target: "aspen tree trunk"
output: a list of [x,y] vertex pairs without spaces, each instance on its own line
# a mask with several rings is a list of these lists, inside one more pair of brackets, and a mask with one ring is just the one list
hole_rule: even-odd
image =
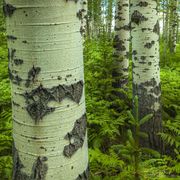
[[177,36],[176,32],[177,34],[177,29],[178,23],[177,18],[178,14],[177,11],[178,5],[178,1],[176,0],[174,0],[172,6],[173,4],[172,9],[172,28],[171,26],[172,30],[171,41],[170,51],[171,53],[175,53],[176,51]]
[[96,37],[100,34],[100,30],[102,26],[101,19],[102,21],[101,12],[101,1],[103,0],[94,0],[93,3],[93,30],[92,28],[93,32],[93,36]]
[[177,14],[177,24],[176,37],[177,45],[179,42],[179,29],[180,25],[179,27],[180,18],[178,12]]
[[161,131],[162,127],[160,104],[161,89],[160,88],[160,79],[159,56],[159,26],[157,10],[157,2],[154,0],[145,0],[141,1],[137,0],[133,0],[132,3],[131,15],[132,29],[132,43],[133,65],[133,96],[137,95],[139,99],[139,118],[143,118],[146,115],[153,113],[154,116],[151,120],[141,127],[141,130],[146,132],[148,135],[148,139],[141,139],[141,145],[155,149],[160,151],[161,147],[161,141],[157,133]]
[[166,0],[164,0],[162,1],[163,5],[162,3],[163,16],[163,33],[162,35],[163,39],[163,43],[165,39],[165,10],[166,4]]
[[4,4],[3,8],[7,21],[8,46],[9,56],[9,73],[11,81],[12,97],[13,123],[13,137],[14,141],[13,154],[14,161],[13,174],[13,180],[61,180],[88,179],[88,165],[87,142],[84,88],[82,39],[81,34],[81,8],[84,1],[60,0],[53,0],[49,1],[39,0],[7,0]]
[[107,23],[107,31],[110,36],[111,33],[112,23],[113,13],[112,15],[113,11],[113,1],[112,0],[108,0],[107,15],[106,19]]
[[166,64],[167,62],[167,52],[169,40],[169,0],[166,0],[166,4],[165,17],[165,28],[163,33],[164,37],[164,43],[163,56],[163,60],[164,62],[162,63]]
[[113,83],[113,87],[118,88],[123,88],[127,85],[128,81],[128,77],[129,57],[129,48],[130,34],[129,15],[129,0],[118,0],[116,1],[115,20],[115,28],[114,47],[114,56],[113,54],[114,60],[114,66],[113,75],[115,82]]
[[173,16],[174,11],[173,10],[174,6],[174,2],[173,1],[169,1],[169,30],[168,43],[169,49],[172,54],[173,48],[172,49],[173,40],[173,18],[174,14]]
[[88,0],[87,3],[88,1],[88,5],[87,9],[88,7],[87,18],[86,24],[87,30],[87,36],[90,40],[91,36],[92,30],[92,24],[93,10],[93,0]]

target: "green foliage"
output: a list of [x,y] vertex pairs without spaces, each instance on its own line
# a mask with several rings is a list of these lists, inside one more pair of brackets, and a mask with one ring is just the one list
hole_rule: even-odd
[[[99,39],[99,41],[91,40],[87,40],[85,43],[85,70],[86,92],[86,98],[87,112],[89,127],[89,144],[91,147],[103,149],[106,151],[113,143],[123,132],[118,130],[123,126],[124,126],[127,119],[127,115],[126,111],[130,107],[122,100],[117,100],[112,101],[112,90],[113,92],[112,83],[112,43],[106,35],[102,35]],[[115,105],[118,107],[123,107],[120,112],[117,112],[111,107]]]
[[180,124],[179,117],[177,121],[177,119],[173,121],[168,120],[167,122],[164,122],[164,132],[159,134],[162,136],[161,137],[166,144],[172,146],[173,146],[178,149],[179,147],[180,149]]
[[1,156],[0,159],[0,176],[2,180],[11,180],[12,172],[12,157],[10,156]]
[[[137,121],[129,111],[132,107],[131,102],[131,89],[132,91],[131,83],[132,79],[130,74],[129,91],[125,92],[127,98],[126,100],[118,99],[112,96],[112,78],[111,74],[112,70],[112,43],[105,35],[101,35],[98,40],[87,40],[85,43],[85,68],[86,90],[86,98],[88,121],[88,126],[90,154],[90,166],[92,179],[108,179],[134,180],[134,156],[138,151],[140,155],[139,162],[139,168],[141,179],[155,180],[156,179],[166,179],[173,178],[170,176],[178,177],[178,166],[177,154],[175,157],[167,156],[161,157],[159,153],[150,149],[139,147],[137,149],[134,131],[127,129],[134,129],[133,126],[139,126],[148,121],[152,115],[148,115],[139,121]],[[167,136],[167,133],[174,135],[174,144],[179,144],[179,139],[177,130],[178,124],[176,128],[173,123],[177,123],[179,118],[179,102],[178,100],[180,96],[178,59],[180,50],[180,48],[177,48],[177,54],[167,56],[167,59],[171,58],[172,62],[166,65],[161,67],[162,95],[163,119],[164,119],[165,129],[175,130],[176,134],[173,133],[168,130],[164,131],[161,135]],[[139,138],[147,138],[147,134],[138,131],[137,136]],[[173,147],[170,147],[170,151],[174,152]],[[114,168],[114,163],[118,169]],[[117,164],[121,162],[122,166]],[[165,137],[164,141],[168,141]],[[118,90],[120,91],[124,93],[123,90]],[[165,119],[171,119],[168,121]]]
[[124,164],[123,160],[119,159],[119,158],[115,152],[113,151],[111,151],[107,154],[103,153],[98,149],[89,149],[89,154],[91,167],[91,171],[96,171],[95,175],[101,175],[103,177],[107,176],[111,176],[115,175],[120,172]]
[[[11,100],[10,89],[10,85],[8,77],[8,67],[7,52],[6,37],[5,33],[2,32],[3,26],[0,25],[0,32],[1,30],[0,36],[0,40],[1,44],[0,45],[0,176],[2,180],[9,180],[11,179],[12,171],[12,134],[12,128],[11,107]],[[1,22],[1,18],[0,16],[0,20]]]

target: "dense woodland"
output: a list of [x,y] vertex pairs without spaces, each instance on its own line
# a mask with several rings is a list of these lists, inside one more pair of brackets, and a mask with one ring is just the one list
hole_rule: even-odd
[[[85,18],[80,21],[83,25],[80,30],[83,39],[84,57],[85,87],[85,94],[88,134],[88,144],[90,175],[89,179],[95,180],[155,180],[180,179],[180,63],[180,36],[179,29],[180,9],[178,4],[178,0],[131,0],[131,3],[126,0],[88,0],[88,6],[87,15],[84,8],[75,15],[79,18]],[[12,179],[13,160],[12,159],[12,146],[13,142],[12,133],[12,112],[11,91],[8,70],[8,52],[7,41],[13,40],[6,31],[5,18],[1,7],[0,16],[0,180],[8,180]],[[32,180],[45,180],[42,178],[34,177],[30,176]],[[85,175],[79,175],[79,179],[88,179]],[[67,1],[67,3],[76,3],[78,2]],[[145,45],[144,40],[148,40]],[[16,61],[17,65],[21,61]],[[11,78],[11,82],[16,80]],[[0,5],[3,6],[2,0]],[[13,177],[16,180],[19,178]]]

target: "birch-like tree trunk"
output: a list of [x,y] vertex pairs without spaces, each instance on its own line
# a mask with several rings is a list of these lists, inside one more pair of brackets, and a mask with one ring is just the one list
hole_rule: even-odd
[[170,51],[171,53],[175,53],[176,51],[177,33],[176,35],[177,31],[178,22],[177,20],[178,12],[177,14],[178,2],[177,0],[173,0],[172,2],[171,0],[170,9],[170,34],[169,38],[170,46]]
[[131,15],[132,41],[133,67],[133,95],[135,96],[137,95],[139,99],[139,118],[143,118],[146,115],[153,113],[153,118],[142,126],[141,130],[146,132],[148,135],[148,139],[142,139],[141,142],[142,146],[150,147],[157,150],[161,150],[161,141],[157,133],[161,131],[162,125],[161,114],[160,95],[161,97],[160,79],[159,56],[159,26],[157,10],[157,1],[153,0],[145,0],[141,1],[137,0],[133,0],[132,3]]
[[116,1],[115,20],[115,28],[114,47],[114,56],[113,54],[114,60],[114,65],[113,76],[114,80],[113,87],[118,88],[123,88],[127,85],[128,81],[128,77],[129,59],[129,48],[130,34],[129,15],[129,0],[118,0]]
[[111,33],[112,26],[113,12],[113,0],[108,0],[107,13],[106,21],[107,25],[107,31],[110,36]]
[[13,180],[63,180],[88,179],[88,161],[87,146],[86,117],[84,91],[83,62],[83,53],[81,29],[82,10],[82,4],[86,1],[66,0],[7,0],[4,4],[3,8],[7,21],[7,31],[9,59],[9,73],[11,81],[12,97],[13,123],[13,137],[14,141],[13,154],[14,161],[13,176]]
[[102,10],[101,3],[102,5],[102,0],[93,0],[93,11],[92,18],[93,16],[92,21],[92,31],[93,37],[97,37],[100,33],[100,30],[102,26]]

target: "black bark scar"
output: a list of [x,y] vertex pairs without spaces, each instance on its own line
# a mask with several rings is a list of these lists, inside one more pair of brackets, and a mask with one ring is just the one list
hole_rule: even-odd
[[16,9],[16,7],[12,6],[14,5],[9,4],[4,1],[3,6],[3,12],[5,17],[8,17],[6,16],[11,17]]
[[[64,156],[69,157],[71,157],[77,150],[83,146],[86,133],[86,126],[87,124],[86,119],[86,115],[84,114],[81,118],[77,119],[75,123],[74,124],[73,130],[71,132],[67,133],[67,136],[66,134],[65,139],[69,140],[70,143],[64,147],[64,152],[63,150]],[[71,142],[72,141],[74,142]]]
[[88,180],[89,176],[89,165],[84,172],[80,174],[79,175],[76,179],[77,180]]
[[131,21],[138,25],[142,23],[143,21],[147,21],[149,19],[147,18],[144,16],[143,17],[143,13],[142,15],[139,11],[135,10],[132,15],[131,17]]
[[83,91],[83,81],[80,81],[78,82],[68,86],[66,85],[60,85],[50,88],[45,88],[41,85],[37,88],[33,90],[30,92],[26,92],[24,95],[27,105],[27,111],[33,120],[35,120],[36,123],[40,120],[46,115],[54,111],[56,109],[54,108],[48,107],[48,103],[51,101],[61,102],[63,99],[68,98],[77,103],[79,103],[81,99]]
[[28,80],[27,78],[25,86],[28,87],[29,87],[32,81],[33,84],[38,74],[40,73],[41,69],[40,67],[34,67],[34,65],[28,73]]
[[23,172],[22,170],[24,167],[20,159],[19,154],[14,144],[13,145],[13,175],[12,180],[45,180],[46,175],[47,173],[48,167],[46,163],[44,163],[48,160],[47,157],[44,156],[42,157],[39,156],[34,163],[32,169],[31,174],[29,175]]

